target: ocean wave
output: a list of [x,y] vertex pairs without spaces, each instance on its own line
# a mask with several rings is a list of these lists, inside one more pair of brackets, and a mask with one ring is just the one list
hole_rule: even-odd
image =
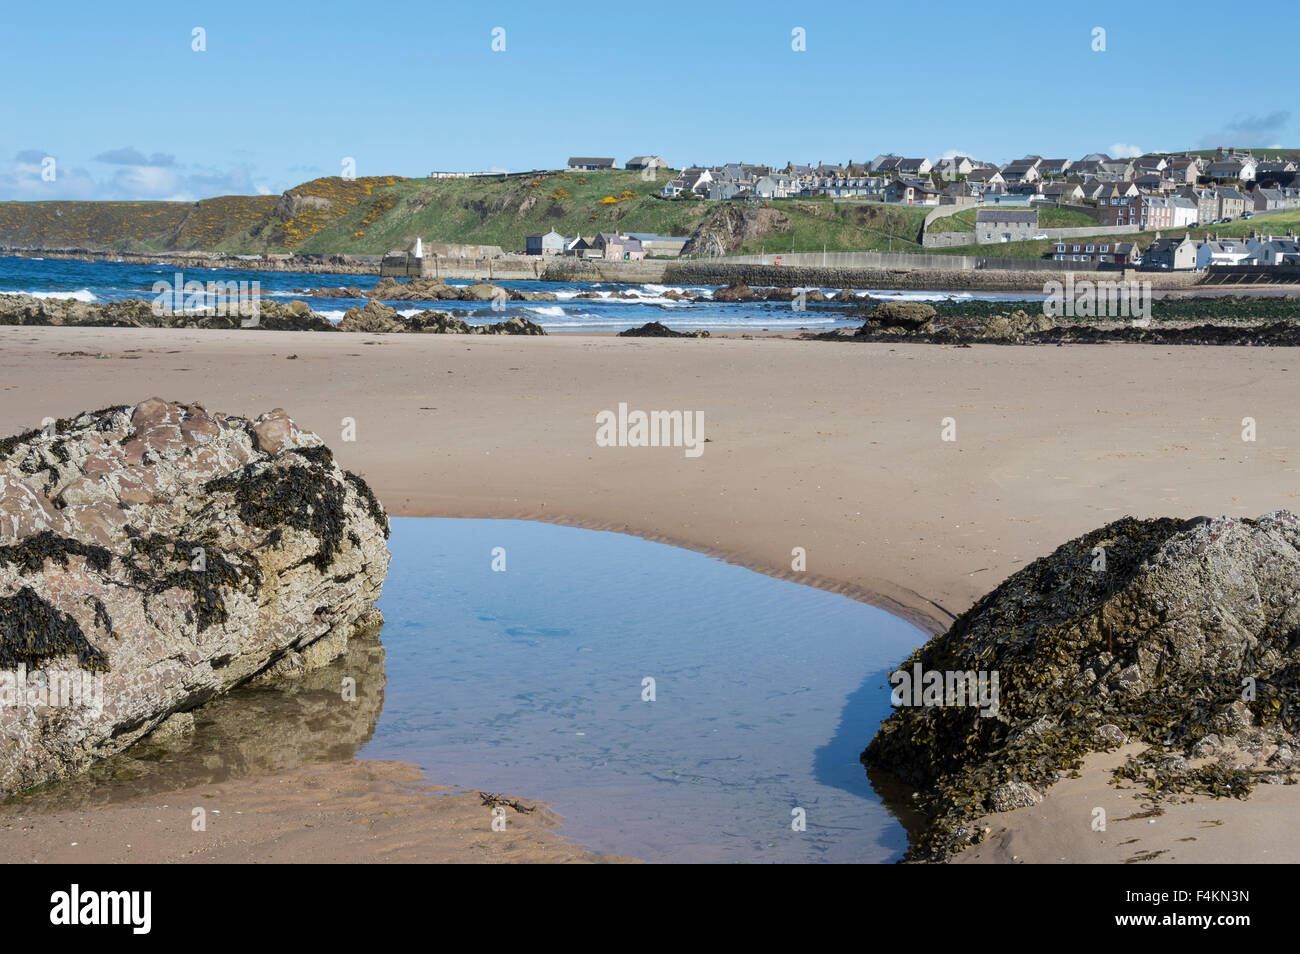
[[88,289],[84,288],[74,292],[51,292],[23,291],[18,293],[41,299],[70,299],[88,303],[98,301],[97,296]]

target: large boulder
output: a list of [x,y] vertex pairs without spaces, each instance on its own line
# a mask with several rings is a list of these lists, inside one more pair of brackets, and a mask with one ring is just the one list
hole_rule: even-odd
[[0,754],[0,795],[69,773],[125,748],[165,723],[171,729],[185,722],[184,713],[255,676],[288,678],[329,661],[344,650],[350,636],[379,623],[375,605],[388,567],[387,516],[362,479],[340,469],[318,436],[302,430],[280,409],[251,420],[209,412],[202,407],[151,399],[138,405],[93,411],[0,441]]
[[1009,804],[1007,791],[1044,790],[1087,755],[1131,740],[1149,747],[1121,770],[1156,793],[1190,791],[1243,797],[1257,781],[1282,781],[1275,755],[1300,745],[1300,519],[1282,510],[1256,519],[1123,519],[1075,539],[1014,574],[898,667],[902,673],[998,675],[998,697],[994,706],[927,702],[899,705],[868,746],[862,760],[920,789],[919,807],[932,826],[916,848],[921,855],[951,851],[974,815]]
[[933,329],[933,321],[937,313],[934,307],[922,302],[898,301],[886,301],[880,303],[872,310],[863,326],[859,330],[859,335],[876,332],[914,334],[925,333]]

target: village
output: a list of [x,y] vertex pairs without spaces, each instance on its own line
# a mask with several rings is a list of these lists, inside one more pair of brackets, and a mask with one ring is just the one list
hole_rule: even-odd
[[[1300,266],[1300,248],[1292,226],[1270,235],[1268,216],[1300,208],[1300,161],[1267,151],[1220,148],[1207,155],[1190,153],[1119,158],[1096,152],[1075,160],[1028,156],[1000,165],[957,154],[934,160],[882,154],[865,163],[763,165],[738,162],[673,170],[661,155],[634,156],[623,165],[651,182],[668,176],[656,197],[671,202],[705,201],[764,205],[793,199],[824,198],[834,201],[929,208],[920,242],[926,250],[1042,240],[1051,241],[1044,258],[1067,267],[1137,267],[1173,270],[1203,270],[1212,266]],[[678,256],[689,238],[634,232],[605,232],[590,236],[565,236],[554,230],[528,236],[525,254],[627,261]],[[619,168],[613,157],[570,157],[565,168],[570,173],[613,171]],[[1219,237],[1213,227],[1255,219],[1249,234]],[[1199,241],[1189,234],[1194,228],[1207,232]],[[1148,233],[1147,244],[1126,237]]]

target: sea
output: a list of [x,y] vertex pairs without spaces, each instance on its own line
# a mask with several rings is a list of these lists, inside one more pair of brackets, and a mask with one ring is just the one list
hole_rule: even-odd
[[[387,302],[406,316],[427,309],[445,310],[473,324],[495,323],[517,315],[541,325],[548,332],[617,332],[656,320],[676,330],[813,332],[860,325],[863,317],[852,312],[852,305],[810,304],[803,310],[795,310],[789,302],[737,303],[711,301],[715,286],[641,283],[564,283],[525,281],[495,281],[507,289],[554,292],[555,302],[505,302],[493,309],[493,302]],[[100,261],[91,262],[0,256],[0,293],[22,293],[45,297],[73,298],[88,302],[157,298],[156,283],[177,284],[178,269],[171,265]],[[340,321],[347,309],[366,304],[368,300],[312,296],[304,291],[342,287],[373,288],[380,279],[373,275],[255,271],[185,267],[181,273],[184,282],[257,282],[261,296],[285,301],[300,299],[331,321]],[[869,294],[873,299],[926,301],[1015,300],[1035,297],[1024,293],[881,289],[858,290],[858,298]],[[682,302],[666,295],[671,291],[703,298],[702,302]],[[828,296],[840,291],[836,288],[820,288]],[[448,284],[469,285],[473,282],[452,280]],[[601,297],[578,297],[593,292]]]

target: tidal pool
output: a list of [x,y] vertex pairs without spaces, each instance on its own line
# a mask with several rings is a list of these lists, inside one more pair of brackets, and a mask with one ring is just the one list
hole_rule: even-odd
[[[287,683],[235,690],[196,710],[196,732],[177,741],[144,741],[76,776],[26,792],[1,813],[80,810],[154,793],[289,770],[309,762],[362,758],[406,760],[421,767],[430,781],[550,802],[564,818],[562,833],[597,851],[657,862],[880,862],[897,860],[906,848],[906,831],[874,791],[857,757],[889,711],[888,673],[926,638],[919,629],[881,610],[830,592],[771,578],[697,553],[624,535],[521,521],[394,518],[389,545],[394,556],[380,603],[386,622],[380,634],[354,639],[339,660]],[[340,699],[348,680],[355,686],[355,702]],[[807,828],[793,829],[800,808]]]
[[[872,790],[857,756],[889,712],[887,673],[926,637],[918,628],[871,606],[825,591],[775,579],[687,550],[624,535],[520,521],[394,518],[391,565],[382,600],[386,682],[382,713],[358,757],[412,761],[432,780],[548,801],[565,817],[563,832],[594,849],[656,861],[878,862],[896,860],[907,846],[904,830]],[[807,830],[794,831],[795,809],[803,809]]]

